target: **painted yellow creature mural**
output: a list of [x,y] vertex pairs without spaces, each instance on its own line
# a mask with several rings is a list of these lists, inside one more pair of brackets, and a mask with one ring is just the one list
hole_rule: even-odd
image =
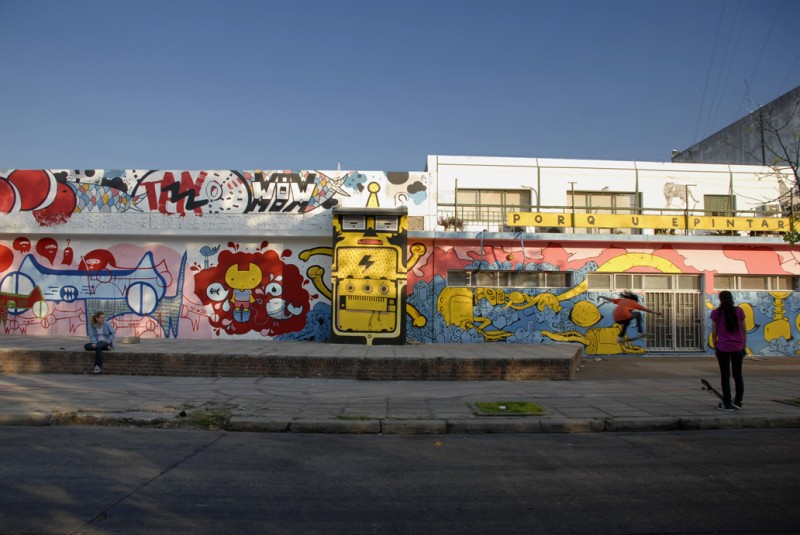
[[332,341],[341,343],[392,344],[404,344],[406,333],[405,321],[407,273],[407,213],[405,209],[355,208],[334,210],[333,219],[332,298]]

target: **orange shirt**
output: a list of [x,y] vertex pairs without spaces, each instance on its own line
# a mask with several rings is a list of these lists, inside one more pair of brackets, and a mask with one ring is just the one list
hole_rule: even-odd
[[623,298],[616,299],[610,301],[617,305],[613,313],[613,319],[617,322],[624,321],[632,318],[632,310],[645,310],[645,308],[637,302],[631,299]]

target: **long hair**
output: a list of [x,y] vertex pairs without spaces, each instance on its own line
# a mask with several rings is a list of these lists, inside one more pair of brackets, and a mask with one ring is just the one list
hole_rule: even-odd
[[734,304],[733,297],[730,291],[724,290],[719,293],[720,309],[724,319],[725,329],[729,332],[736,332],[739,327],[739,320],[736,314],[736,307]]
[[98,325],[98,319],[101,315],[105,315],[103,311],[97,311],[92,315],[92,319],[91,323],[93,327]]

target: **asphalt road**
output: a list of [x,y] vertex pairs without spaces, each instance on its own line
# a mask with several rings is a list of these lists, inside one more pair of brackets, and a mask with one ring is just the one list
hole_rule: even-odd
[[242,534],[261,533],[389,534],[584,533],[797,533],[800,529],[800,458],[797,454],[800,430],[748,430],[641,433],[546,434],[421,436],[273,434],[83,427],[5,427],[0,430],[0,533]]

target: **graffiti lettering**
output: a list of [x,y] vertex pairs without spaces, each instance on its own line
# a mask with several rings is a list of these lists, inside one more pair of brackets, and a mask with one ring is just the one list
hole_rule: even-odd
[[[181,182],[176,182],[171,172],[165,172],[161,179],[149,180],[145,177],[140,184],[144,186],[150,206],[157,206],[160,213],[167,214],[175,213],[184,215],[187,208],[198,214],[202,214],[201,207],[209,203],[207,199],[198,200],[197,198],[207,175],[205,171],[199,174],[197,181],[193,180],[189,172],[183,171],[181,175]],[[174,212],[169,210],[167,203],[176,204]]]

